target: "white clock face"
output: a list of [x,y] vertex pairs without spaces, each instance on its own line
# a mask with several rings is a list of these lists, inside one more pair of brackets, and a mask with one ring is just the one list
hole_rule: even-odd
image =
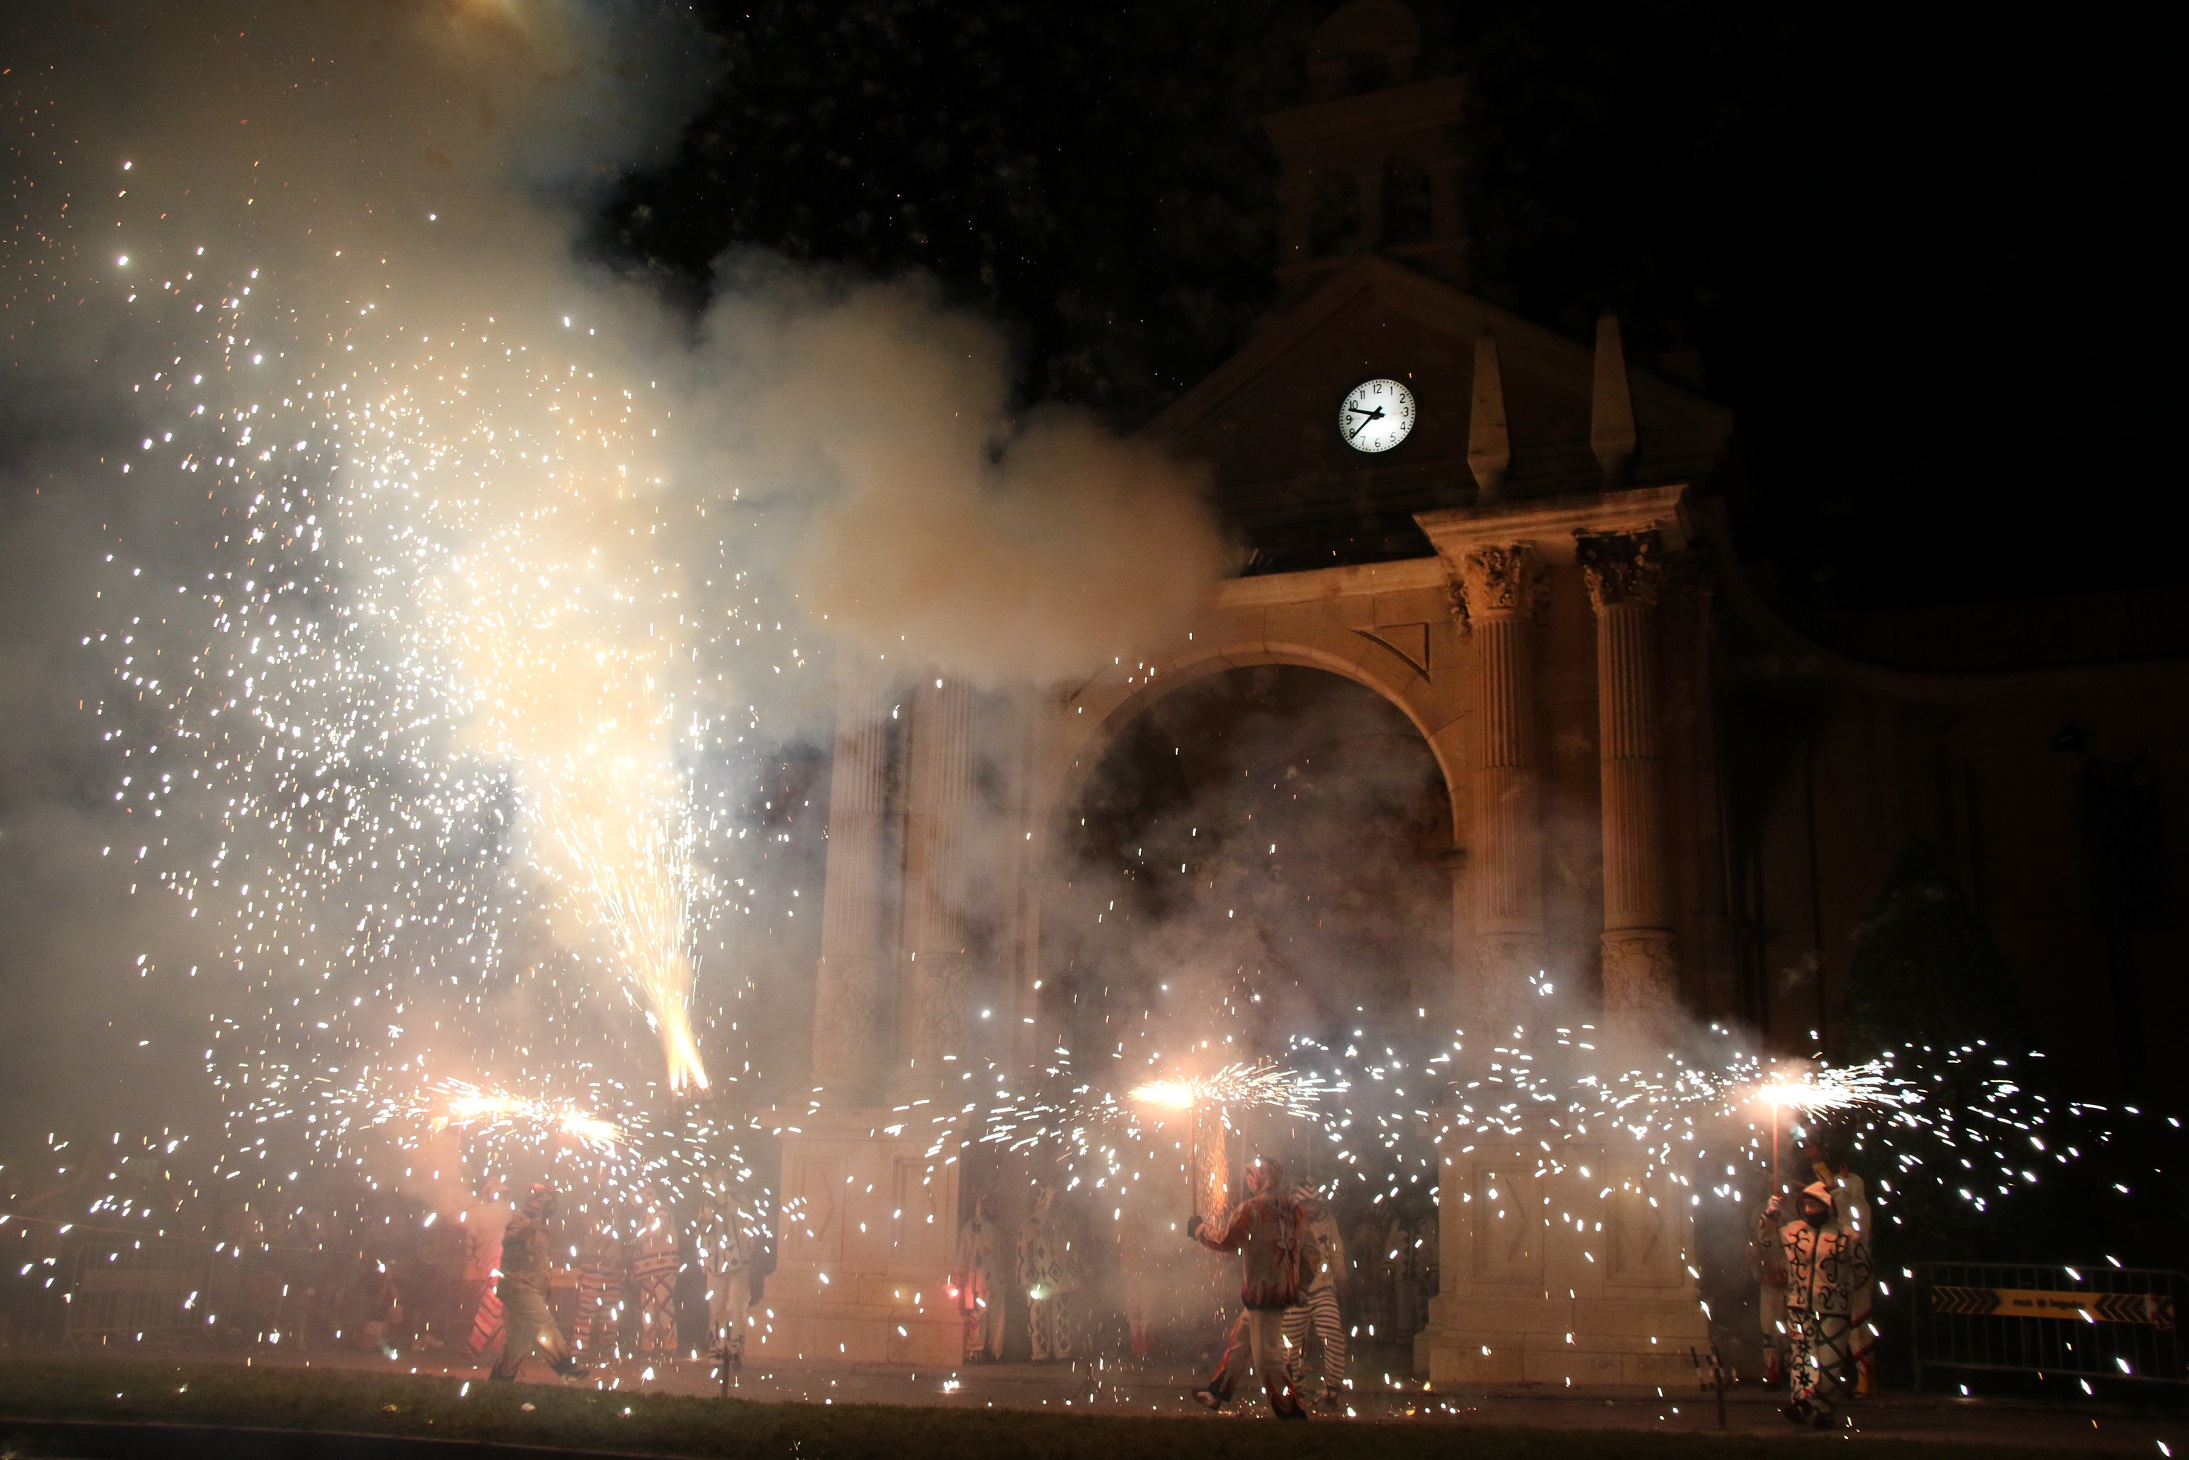
[[1342,439],[1355,450],[1367,453],[1386,452],[1404,441],[1415,424],[1416,399],[1405,385],[1393,379],[1373,379],[1360,383],[1347,394],[1339,412],[1339,428]]

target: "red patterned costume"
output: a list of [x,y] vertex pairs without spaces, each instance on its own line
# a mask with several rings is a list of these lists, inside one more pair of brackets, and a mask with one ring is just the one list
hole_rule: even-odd
[[1247,1174],[1249,1194],[1218,1232],[1203,1224],[1197,1215],[1189,1222],[1189,1235],[1213,1250],[1239,1253],[1242,1266],[1242,1314],[1234,1325],[1220,1369],[1195,1397],[1212,1409],[1228,1403],[1249,1366],[1259,1374],[1273,1411],[1279,1418],[1304,1419],[1307,1414],[1288,1371],[1286,1343],[1281,1332],[1285,1310],[1299,1304],[1304,1285],[1305,1247],[1301,1208],[1285,1189],[1282,1164],[1267,1156],[1258,1158]]

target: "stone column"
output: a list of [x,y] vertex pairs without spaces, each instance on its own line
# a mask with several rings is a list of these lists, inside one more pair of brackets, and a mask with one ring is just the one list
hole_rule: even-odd
[[906,827],[903,950],[907,961],[906,998],[900,1006],[898,1047],[904,1081],[910,1088],[934,1089],[953,1068],[944,1058],[965,1056],[967,982],[963,858],[972,779],[971,698],[969,688],[955,681],[923,681],[913,700]]
[[880,944],[883,914],[882,860],[887,809],[888,709],[886,678],[870,668],[848,667],[839,681],[822,914],[822,935],[814,1021],[813,1083],[854,1104],[871,1093],[880,1068],[879,1025],[886,964]]
[[1657,600],[1663,573],[1663,550],[1657,531],[1577,535],[1577,554],[1597,616],[1604,903],[1603,978],[1606,1018],[1614,1026],[1643,1031],[1667,1020],[1678,1003],[1678,973],[1666,864],[1662,711],[1660,703]]
[[1540,565],[1532,546],[1522,543],[1468,548],[1459,565],[1459,584],[1479,666],[1479,796],[1469,857],[1476,896],[1475,925],[1483,1007],[1499,1013],[1515,1003],[1544,958],[1539,770],[1531,635]]

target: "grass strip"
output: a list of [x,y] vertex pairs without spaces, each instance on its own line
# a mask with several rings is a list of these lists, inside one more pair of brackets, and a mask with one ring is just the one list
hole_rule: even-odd
[[[675,1395],[472,1382],[466,1396],[457,1378],[103,1358],[0,1360],[0,1416],[16,1418],[138,1420],[423,1436],[683,1456],[763,1456],[813,1460],[963,1460],[970,1455],[1013,1454],[1052,1460],[1149,1460],[1191,1453],[1199,1460],[1337,1460],[1341,1458],[1502,1460],[1782,1460],[1791,1436],[1476,1426],[1443,1421],[1273,1423],[1265,1420],[1060,1414],[1007,1410],[756,1402]],[[1968,1447],[1945,1442],[1864,1439],[1862,1448],[1883,1460],[1968,1460]],[[1987,1457],[2048,1453],[1986,1446]]]

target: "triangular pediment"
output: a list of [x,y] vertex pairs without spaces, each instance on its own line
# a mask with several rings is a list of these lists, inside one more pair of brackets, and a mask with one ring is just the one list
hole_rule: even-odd
[[[1410,268],[1373,256],[1361,258],[1269,324],[1254,340],[1151,423],[1144,434],[1212,468],[1218,507],[1273,566],[1301,567],[1427,552],[1410,514],[1473,503],[1477,491],[1467,460],[1476,339],[1487,332],[1497,343],[1513,457],[1503,491],[1513,498],[1602,490],[1602,473],[1589,444],[1594,355],[1590,349]],[[1639,443],[1632,470],[1636,483],[1696,481],[1716,468],[1731,427],[1725,410],[1648,374],[1629,373]],[[1418,404],[1418,423],[1400,447],[1368,456],[1345,445],[1337,425],[1343,397],[1360,380],[1386,376],[1406,382]]]

